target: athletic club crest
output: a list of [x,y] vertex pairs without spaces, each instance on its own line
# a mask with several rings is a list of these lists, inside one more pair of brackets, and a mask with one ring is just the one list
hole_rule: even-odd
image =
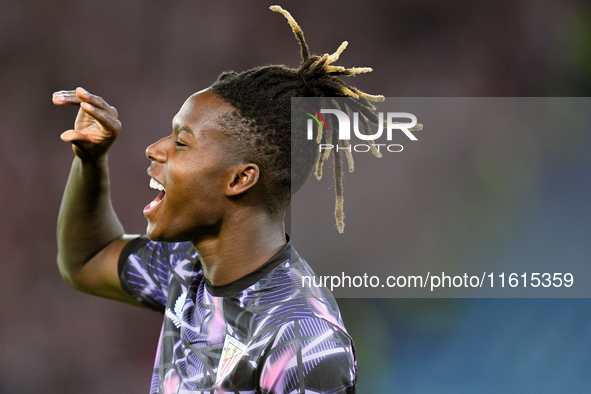
[[226,334],[219,364],[217,371],[216,380],[216,384],[221,382],[234,368],[238,362],[240,358],[246,350],[247,346],[240,342],[236,339],[228,334]]

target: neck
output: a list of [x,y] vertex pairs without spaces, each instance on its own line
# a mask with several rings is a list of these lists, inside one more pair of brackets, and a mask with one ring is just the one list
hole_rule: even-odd
[[254,217],[244,218],[237,217],[233,220],[229,220],[220,226],[220,230],[216,235],[203,239],[196,240],[193,245],[199,254],[205,277],[212,285],[223,285],[234,281],[259,268],[281,249],[286,243],[284,226],[283,221],[270,218],[266,215],[259,215]]

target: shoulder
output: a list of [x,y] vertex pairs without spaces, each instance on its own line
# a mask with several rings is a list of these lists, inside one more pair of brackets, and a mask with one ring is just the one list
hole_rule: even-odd
[[198,257],[196,251],[190,242],[164,242],[152,241],[146,236],[142,236],[130,241],[123,249],[119,257],[119,265],[120,269],[126,265],[138,266],[141,265],[154,265],[167,266],[173,269],[181,262],[190,260],[193,261]]
[[190,282],[195,274],[195,270],[199,270],[197,253],[190,243],[173,243],[152,241],[144,236],[130,241],[122,251],[119,257],[118,268],[121,287],[138,301],[149,308],[163,312],[169,295],[169,290],[174,289],[174,283],[179,282],[183,283]]
[[293,249],[291,259],[280,266],[277,275],[283,279],[279,282],[289,283],[290,298],[292,303],[304,305],[309,314],[300,318],[318,318],[323,319],[346,332],[343,325],[339,309],[336,300],[330,291],[326,287],[315,285],[319,281],[312,280],[316,275],[314,271],[306,261]]
[[120,260],[125,260],[132,256],[139,257],[166,258],[169,261],[176,259],[193,254],[197,253],[190,242],[165,242],[153,241],[144,235],[131,240],[123,249],[120,256]]

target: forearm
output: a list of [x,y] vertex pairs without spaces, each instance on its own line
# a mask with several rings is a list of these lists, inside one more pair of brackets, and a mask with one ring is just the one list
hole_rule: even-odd
[[124,232],[123,228],[116,215],[111,203],[109,188],[109,181],[107,160],[106,156],[90,164],[76,156],[72,165],[60,208],[57,227],[58,261],[59,270],[62,275],[70,284],[75,285],[76,275],[90,259],[112,241],[122,236]]

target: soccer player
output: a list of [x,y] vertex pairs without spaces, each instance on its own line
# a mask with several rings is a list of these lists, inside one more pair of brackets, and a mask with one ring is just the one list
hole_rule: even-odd
[[[301,30],[290,15],[278,6],[271,9],[285,15],[301,44],[303,61],[298,70],[276,65],[261,67],[241,73],[224,72],[212,86],[189,97],[172,120],[172,133],[147,148],[149,183],[159,194],[143,211],[148,222],[146,236],[126,235],[112,207],[109,195],[107,152],[121,131],[117,110],[100,97],[83,89],[55,92],[53,104],[80,106],[74,128],[63,133],[60,138],[72,144],[75,155],[58,217],[58,266],[65,280],[76,289],[159,311],[165,315],[157,352],[150,393],[355,393],[356,363],[353,343],[342,322],[336,302],[327,289],[298,289],[299,278],[314,274],[306,262],[299,257],[285,234],[283,218],[292,193],[303,184],[318,160],[316,142],[298,145],[297,161],[291,162],[290,97],[354,97],[366,108],[370,108],[364,94],[335,77],[369,71],[331,66],[345,46],[332,56],[310,56]],[[292,175],[293,167],[303,168]]]

